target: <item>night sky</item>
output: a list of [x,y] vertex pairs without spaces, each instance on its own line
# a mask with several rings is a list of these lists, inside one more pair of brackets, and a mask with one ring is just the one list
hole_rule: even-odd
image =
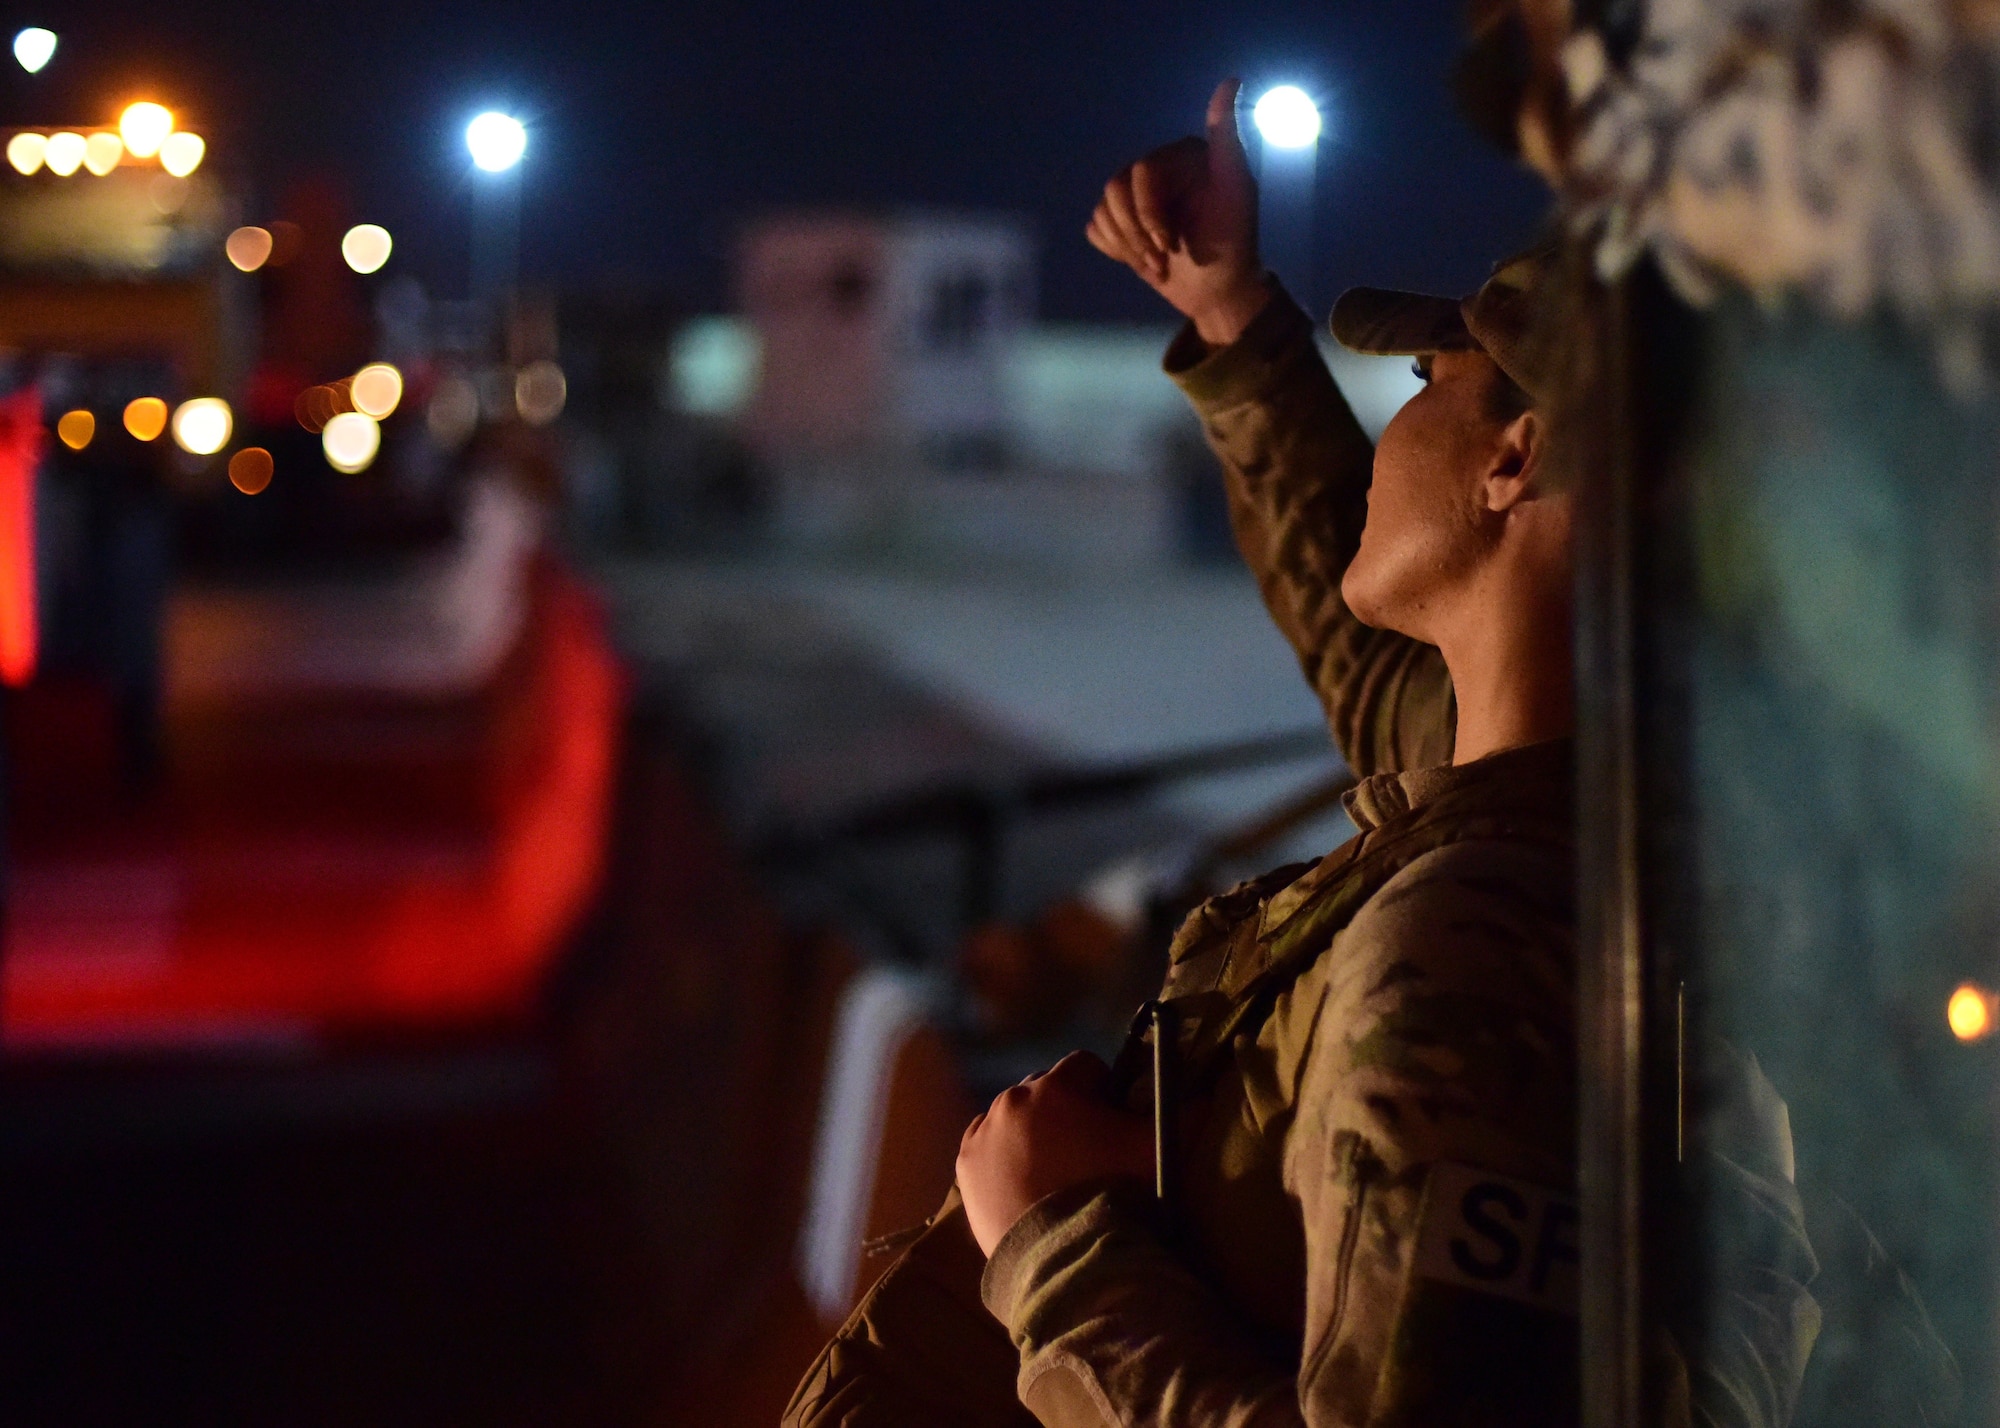
[[8,59],[0,79],[0,122],[108,123],[128,98],[158,97],[211,138],[210,161],[248,184],[247,220],[269,218],[286,181],[311,172],[337,173],[353,195],[356,219],[386,224],[398,239],[396,264],[448,296],[464,291],[472,173],[459,137],[480,107],[512,108],[530,124],[523,263],[531,282],[662,287],[697,309],[726,305],[729,238],[744,217],[792,204],[930,205],[1025,214],[1042,244],[1043,312],[1057,318],[1159,319],[1158,300],[1084,244],[1080,232],[1106,176],[1153,145],[1198,127],[1206,94],[1223,74],[1296,81],[1327,101],[1331,141],[1321,146],[1315,234],[1325,292],[1360,280],[1463,291],[1532,230],[1545,205],[1538,183],[1479,141],[1453,110],[1445,77],[1457,43],[1458,5],[1447,0],[1239,0],[1218,4],[967,0],[876,4],[757,0],[633,4],[407,3],[62,3],[9,12],[6,34],[30,22],[58,30],[63,45],[42,75],[26,76]]

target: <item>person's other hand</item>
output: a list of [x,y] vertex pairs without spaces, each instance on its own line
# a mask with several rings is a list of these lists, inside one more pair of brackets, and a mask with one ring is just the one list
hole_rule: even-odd
[[1257,190],[1235,119],[1239,80],[1229,79],[1219,86],[1208,104],[1205,138],[1189,137],[1161,147],[1116,175],[1108,184],[1085,232],[1090,243],[1108,256],[1127,264],[1194,324],[1198,334],[1213,347],[1234,342],[1269,299],[1257,240]]
[[1043,1197],[1087,1180],[1122,1175],[1151,1179],[1154,1167],[1151,1125],[1148,1119],[1128,1111],[1111,1101],[1111,1072],[1102,1060],[1086,1052],[1074,1052],[1047,1071],[1005,1091],[965,1131],[956,1163],[957,1180],[970,1227],[983,1253],[989,1255],[1020,1216]]

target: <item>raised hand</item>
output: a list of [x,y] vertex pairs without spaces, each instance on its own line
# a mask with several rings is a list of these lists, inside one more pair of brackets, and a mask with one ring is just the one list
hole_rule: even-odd
[[1202,339],[1214,346],[1233,342],[1269,299],[1257,243],[1257,190],[1235,120],[1238,80],[1230,78],[1217,87],[1208,105],[1205,138],[1187,137],[1157,149],[1112,177],[1085,231],[1089,241],[1108,256],[1127,264],[1194,324]]

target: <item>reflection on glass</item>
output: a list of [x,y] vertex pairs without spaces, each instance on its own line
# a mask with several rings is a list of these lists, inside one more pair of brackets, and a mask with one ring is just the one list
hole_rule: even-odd
[[1648,816],[1658,953],[1685,984],[1685,1154],[1676,1169],[1689,1242],[1672,1258],[1681,1345],[1699,1418],[1828,1428],[1994,1421],[2000,1280],[1992,1226],[2000,1194],[1991,982],[2000,965],[2000,901],[1992,893],[2000,826],[2000,542],[1992,495],[2000,406],[1948,392],[1926,337],[1758,310],[1727,302],[1702,321],[1691,412],[1649,549],[1659,586],[1645,602],[1652,680],[1642,694],[1657,808]]

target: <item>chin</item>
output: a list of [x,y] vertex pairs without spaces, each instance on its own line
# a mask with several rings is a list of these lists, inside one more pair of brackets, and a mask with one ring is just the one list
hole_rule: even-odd
[[1383,602],[1367,580],[1354,578],[1354,566],[1351,565],[1341,585],[1341,595],[1351,614],[1362,623],[1377,628],[1392,628],[1392,623]]

